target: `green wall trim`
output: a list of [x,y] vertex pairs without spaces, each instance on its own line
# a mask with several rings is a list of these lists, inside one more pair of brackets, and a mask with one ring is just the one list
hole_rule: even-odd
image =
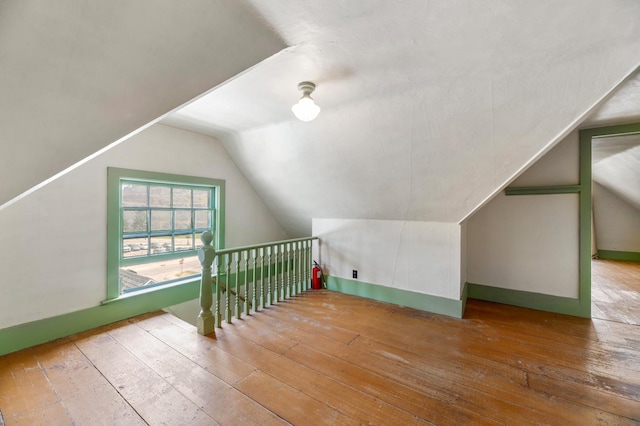
[[640,123],[629,123],[631,124],[615,125],[596,128],[584,129],[580,130],[580,138],[584,137],[590,139],[594,137],[605,137],[617,135],[635,134],[640,133]]
[[425,311],[449,316],[462,319],[464,302],[463,300],[457,300],[405,290],[399,289],[348,279],[331,276],[327,276],[327,288],[339,292],[413,308]]
[[199,297],[200,278],[176,285],[153,289],[153,291],[143,291],[112,300],[105,304],[69,313],[5,328],[0,330],[0,356],[6,354],[63,337],[135,316],[154,311]]
[[[200,275],[177,283],[153,287],[124,294],[119,297],[102,301],[101,305],[57,316],[5,328],[0,330],[0,356],[23,349],[104,325],[168,307],[177,304],[199,298],[200,294]],[[270,268],[264,267],[265,285],[268,268],[272,277],[275,275],[275,263]],[[229,274],[230,288],[235,289],[236,273]],[[255,272],[259,285],[263,272],[263,268],[257,267]],[[240,285],[244,285],[245,272],[241,271],[238,278]],[[285,262],[283,266],[285,270],[291,270],[295,264]],[[212,277],[213,294],[216,294],[216,277]],[[248,282],[252,283],[254,270],[250,269]],[[222,273],[219,281],[224,284],[226,280],[226,274]]]
[[463,316],[465,311],[468,297],[468,287],[467,283],[465,283],[461,294],[462,307],[461,310]]
[[591,249],[592,239],[592,145],[591,137],[585,138],[582,132],[579,132],[579,177],[582,190],[579,197],[579,243],[578,241],[579,269],[578,293],[579,295],[579,311],[578,316],[591,318],[591,261],[592,253]]
[[636,252],[615,251],[609,250],[598,250],[598,258],[612,260],[636,261],[640,261],[640,253]]
[[505,195],[536,195],[557,194],[561,194],[580,193],[582,188],[581,185],[564,185],[560,186],[551,186],[529,187],[509,187],[505,189]]
[[467,283],[468,297],[469,298],[511,305],[557,313],[590,318],[590,312],[585,314],[583,307],[578,299],[568,298],[516,290],[493,287],[477,284]]
[[592,207],[592,139],[602,137],[640,133],[640,122],[630,124],[618,125],[579,130],[580,150],[580,184],[582,188],[580,195],[579,230],[580,230],[579,253],[579,286],[580,316],[591,317],[591,275]]

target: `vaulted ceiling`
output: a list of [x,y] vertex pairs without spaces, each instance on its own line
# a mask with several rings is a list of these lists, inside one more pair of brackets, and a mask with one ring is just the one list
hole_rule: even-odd
[[[165,123],[214,135],[223,141],[223,145],[290,235],[308,235],[312,217],[384,219],[460,222],[586,118],[640,63],[640,4],[624,1],[605,4],[596,1],[540,2],[465,1],[359,2],[254,2],[253,7],[290,47],[166,119]],[[318,84],[313,96],[323,110],[315,121],[303,124],[293,117],[289,107],[298,99],[297,83],[308,79]],[[622,116],[619,110],[600,121]]]
[[[520,2],[459,0],[403,1],[299,1],[149,0],[113,2],[90,0],[7,0],[0,3],[0,56],[2,60],[0,111],[0,139],[5,147],[0,162],[0,206],[154,120],[216,136],[222,141],[227,151],[290,236],[309,234],[312,217],[357,218],[460,222],[597,109],[640,65],[640,3],[633,0],[583,0]],[[290,107],[298,98],[297,82],[310,79],[318,85],[314,97],[323,110],[316,120],[305,124],[292,117]],[[196,101],[172,115],[166,114],[197,97]]]
[[596,138],[593,143],[592,166],[593,180],[599,183],[640,211],[640,134]]

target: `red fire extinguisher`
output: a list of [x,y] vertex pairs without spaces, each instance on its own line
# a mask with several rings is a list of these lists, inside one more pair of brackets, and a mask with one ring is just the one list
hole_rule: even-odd
[[314,266],[312,270],[312,289],[316,290],[322,288],[323,274],[321,269],[317,262],[313,260]]

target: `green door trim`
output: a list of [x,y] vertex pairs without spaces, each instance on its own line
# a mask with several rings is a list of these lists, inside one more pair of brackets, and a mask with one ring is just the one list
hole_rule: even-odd
[[579,130],[579,185],[540,186],[536,187],[510,187],[505,189],[505,194],[510,196],[525,195],[562,194],[577,193],[579,197],[579,290],[578,299],[567,299],[550,296],[537,295],[528,292],[512,291],[507,289],[491,288],[474,284],[469,284],[469,297],[511,304],[583,317],[591,318],[591,262],[592,180],[592,139],[597,138],[640,133],[640,123],[610,126]]
[[579,254],[580,264],[580,284],[579,289],[581,312],[591,315],[591,273],[592,209],[592,142],[594,138],[598,138],[640,133],[640,122],[631,124],[619,125],[579,130],[580,144],[580,182],[583,189],[580,196],[580,250]]

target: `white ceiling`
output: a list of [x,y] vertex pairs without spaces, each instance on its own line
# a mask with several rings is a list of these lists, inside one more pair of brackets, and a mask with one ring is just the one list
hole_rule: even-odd
[[593,140],[592,161],[593,180],[599,183],[640,211],[640,134],[597,138]]
[[595,111],[579,126],[582,128],[589,128],[628,123],[636,123],[640,122],[640,71],[634,73],[613,92],[596,111]]
[[[599,1],[533,2],[474,1],[320,2],[310,0],[294,2],[250,2],[259,14],[290,47],[166,119],[164,123],[217,136],[290,236],[309,234],[312,217],[384,219],[458,222],[470,214],[551,147],[563,135],[580,124],[640,63],[640,4],[623,0],[605,4]],[[589,120],[590,124],[639,116],[638,77],[634,77]],[[306,79],[318,84],[313,96],[323,110],[316,120],[307,124],[294,120],[289,107],[298,99],[297,83]]]
[[[520,2],[462,0],[352,1],[291,1],[141,0],[134,2],[7,0],[0,2],[0,56],[2,60],[0,111],[0,141],[10,147],[0,157],[0,208],[25,192],[209,89],[211,93],[164,122],[216,136],[290,236],[309,235],[312,217],[460,222],[584,120],[602,100],[640,65],[640,2],[633,0],[580,0]],[[294,119],[289,108],[300,97],[296,87],[302,79],[318,84],[314,97],[323,110],[317,120],[305,124]]]

